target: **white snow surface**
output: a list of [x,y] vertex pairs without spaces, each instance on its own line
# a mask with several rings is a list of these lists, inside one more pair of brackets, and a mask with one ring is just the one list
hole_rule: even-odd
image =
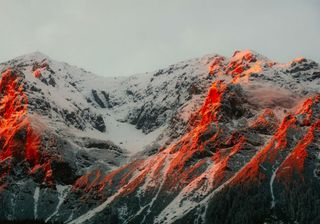
[[33,198],[34,200],[34,218],[37,219],[38,217],[38,204],[40,192],[40,188],[38,187],[36,187],[35,190]]

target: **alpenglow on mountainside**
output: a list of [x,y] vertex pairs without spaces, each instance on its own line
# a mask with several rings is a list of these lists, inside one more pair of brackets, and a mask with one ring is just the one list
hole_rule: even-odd
[[252,51],[237,51],[229,58],[218,55],[210,55],[181,62],[153,72],[125,77],[106,78],[97,76],[82,69],[60,62],[55,61],[40,53],[25,55],[0,64],[1,75],[0,84],[0,220],[40,220],[79,224],[110,223],[253,223],[320,223],[320,64],[308,59],[299,58],[285,64],[275,62]]

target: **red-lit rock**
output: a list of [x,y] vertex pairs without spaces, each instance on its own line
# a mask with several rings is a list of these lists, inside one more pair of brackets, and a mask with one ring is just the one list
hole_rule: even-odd
[[0,82],[0,92],[1,96],[0,107],[0,115],[1,119],[0,126],[0,134],[2,139],[2,143],[0,151],[0,159],[3,160],[9,157],[13,157],[21,160],[25,159],[34,165],[36,165],[39,161],[39,154],[38,150],[40,142],[40,137],[33,129],[28,118],[28,99],[23,90],[23,85],[21,79],[15,71],[8,70],[3,73]]

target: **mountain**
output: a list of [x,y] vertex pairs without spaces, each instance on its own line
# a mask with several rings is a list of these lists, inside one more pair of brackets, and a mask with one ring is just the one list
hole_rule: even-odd
[[22,56],[1,64],[0,97],[0,198],[0,220],[36,219],[70,223],[318,223],[320,219],[319,189],[320,165],[320,64],[308,59],[299,58],[285,64],[275,62],[255,52],[247,50],[235,52],[230,58],[218,55],[210,55],[181,62],[153,72],[125,77],[100,77],[84,70],[52,59],[38,52]]

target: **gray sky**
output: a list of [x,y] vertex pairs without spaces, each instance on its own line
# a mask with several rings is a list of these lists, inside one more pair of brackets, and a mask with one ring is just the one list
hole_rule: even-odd
[[218,53],[229,57],[236,49],[252,49],[274,60],[285,62],[299,56],[304,56],[320,62],[320,0],[0,0],[0,62],[23,54],[35,51],[40,51],[55,59],[68,62],[105,76],[125,75],[142,72],[151,71],[176,62],[210,53]]

